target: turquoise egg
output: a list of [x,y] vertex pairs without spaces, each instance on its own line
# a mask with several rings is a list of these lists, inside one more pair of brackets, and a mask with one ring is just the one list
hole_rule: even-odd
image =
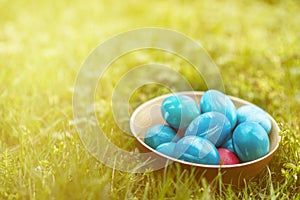
[[166,125],[162,124],[158,125],[157,125],[150,127],[146,133],[145,138],[144,140],[146,144],[154,149],[155,149],[160,145],[167,142],[175,141],[178,139],[175,131],[170,127]]
[[271,129],[271,123],[270,119],[265,111],[258,107],[254,105],[246,105],[237,109],[237,114],[238,124],[248,121],[255,122],[259,123],[265,130],[268,134],[270,133]]
[[216,148],[209,140],[196,136],[186,136],[182,138],[176,143],[176,144],[174,152],[175,157],[181,160],[183,160],[189,162],[201,164],[208,164],[215,165],[219,164],[220,159],[219,154]]
[[168,143],[164,143],[160,145],[156,148],[157,151],[168,156],[173,157],[174,157],[174,151],[176,143],[172,142],[166,142]]
[[233,133],[232,140],[233,138],[233,146],[236,153],[239,158],[242,162],[246,162],[254,160],[264,156],[269,153],[269,146],[270,146],[267,132],[258,123],[254,122],[243,122],[236,127]]
[[183,95],[174,95],[166,98],[162,103],[161,109],[162,115],[166,122],[171,126],[177,129],[185,129],[193,119],[195,119],[199,114],[200,116],[200,110],[198,104],[191,98],[187,96]]
[[215,90],[207,90],[203,95],[200,101],[200,106],[203,113],[212,111],[219,112],[223,114],[227,117],[231,124],[231,128],[232,130],[235,126],[237,121],[237,117],[236,108],[232,101],[229,98],[229,97],[219,91]]
[[236,154],[236,153],[234,149],[233,144],[232,137],[228,139],[225,143],[220,146],[223,148],[225,148]]
[[226,116],[221,113],[217,112],[207,112],[205,113],[200,115],[192,121],[186,130],[185,135],[186,136],[197,136],[202,137],[208,140],[218,147],[222,144],[228,139],[229,139],[231,130],[231,125],[229,121]]

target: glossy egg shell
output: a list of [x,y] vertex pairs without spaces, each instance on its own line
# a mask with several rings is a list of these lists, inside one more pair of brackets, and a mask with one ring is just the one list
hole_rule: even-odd
[[166,125],[162,124],[158,125],[156,125],[149,128],[146,133],[145,138],[145,143],[151,147],[151,148],[155,149],[160,145],[167,142],[175,141],[177,140],[177,136],[175,131],[170,127]]
[[174,95],[167,97],[162,103],[161,108],[161,112],[163,117],[168,124],[174,128],[179,129],[185,129],[190,123],[195,118],[200,115],[200,109],[197,103],[190,97],[183,95]]
[[160,145],[156,148],[157,151],[164,154],[165,155],[172,157],[174,157],[174,151],[176,143],[172,142],[166,142],[168,143],[164,143]]
[[194,135],[207,139],[217,146],[217,147],[224,143],[228,138],[229,140],[231,129],[231,125],[229,121],[226,116],[221,113],[217,112],[208,112],[202,114],[193,120],[190,124],[186,130],[185,135],[185,136],[189,136]]
[[236,154],[235,150],[234,150],[232,138],[231,136],[226,142],[221,145],[222,148],[225,148]]
[[264,129],[258,123],[254,122],[244,122],[240,124],[234,129],[233,136],[232,135],[234,149],[237,155],[242,162],[246,162],[254,160],[264,156],[269,153],[269,146],[270,146],[269,142],[268,135]]
[[231,151],[225,148],[219,148],[217,149],[220,157],[220,164],[223,165],[228,165],[239,164],[240,162],[238,157]]
[[216,90],[207,90],[203,95],[200,101],[200,106],[203,113],[212,111],[219,112],[223,114],[227,117],[231,124],[231,128],[233,129],[235,127],[237,120],[236,108],[232,101],[230,100],[228,96],[221,92]]
[[176,144],[174,152],[175,157],[181,160],[183,160],[189,162],[201,164],[208,164],[215,165],[219,164],[220,159],[219,156],[218,152],[216,148],[210,141],[200,137],[196,136],[184,136],[186,137],[181,138]]
[[250,121],[259,123],[265,130],[268,133],[268,135],[271,129],[271,121],[268,116],[266,112],[260,108],[254,105],[246,105],[237,109],[237,114],[238,124],[248,121],[250,122]]

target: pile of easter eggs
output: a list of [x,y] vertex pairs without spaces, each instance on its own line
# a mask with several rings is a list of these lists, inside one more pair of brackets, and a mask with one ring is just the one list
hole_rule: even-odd
[[267,113],[260,108],[254,105],[246,105],[236,108],[230,98],[220,91],[214,90],[207,90],[199,100],[199,104],[192,98],[188,96],[179,94],[166,97],[161,105],[161,113],[166,123],[153,126],[148,129],[144,139],[145,143],[152,148],[161,153],[174,158],[188,162],[212,165],[229,165],[252,161],[264,156],[269,153],[269,148],[270,144],[268,136],[271,130],[271,122]]

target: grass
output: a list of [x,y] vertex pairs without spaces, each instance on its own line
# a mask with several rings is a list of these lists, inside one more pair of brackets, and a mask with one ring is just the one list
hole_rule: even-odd
[[[0,174],[0,199],[198,199],[300,199],[300,147],[299,142],[300,106],[300,14],[300,2],[295,0],[279,1],[272,0],[258,1],[242,1],[230,0],[226,2],[216,0],[210,1],[154,1],[149,3],[131,0],[125,2],[117,1],[55,1],[51,2],[23,0],[17,1],[0,0]],[[124,31],[147,26],[162,27],[177,30],[202,43],[218,66],[221,72],[227,94],[240,97],[256,104],[268,111],[280,124],[282,140],[279,150],[268,166],[256,177],[239,188],[222,184],[222,180],[218,177],[215,184],[208,184],[205,179],[195,179],[195,171],[186,171],[175,164],[163,173],[146,172],[142,174],[130,174],[111,169],[100,163],[86,151],[79,138],[73,123],[72,98],[74,83],[81,65],[91,50],[111,36]],[[138,64],[160,62],[170,65],[175,70],[185,75],[195,90],[207,89],[200,77],[194,73],[192,68],[180,59],[165,53],[149,51],[141,51],[124,56],[113,64],[103,80],[104,91],[97,91],[95,101],[100,105],[99,116],[100,124],[113,142],[121,147],[132,142],[115,126],[110,108],[110,100],[112,89],[125,72]],[[147,85],[134,92],[130,102],[133,108],[150,98],[168,92],[166,88],[156,85]],[[134,145],[124,147],[134,150]]]

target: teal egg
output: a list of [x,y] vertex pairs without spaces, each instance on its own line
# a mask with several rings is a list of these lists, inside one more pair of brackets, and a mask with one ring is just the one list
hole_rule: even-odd
[[168,143],[164,143],[160,145],[156,148],[157,151],[168,156],[173,157],[174,157],[174,151],[176,143],[172,142],[166,142]]
[[233,138],[233,146],[236,153],[239,158],[242,162],[246,162],[254,160],[264,156],[269,153],[269,146],[270,146],[269,142],[268,135],[264,128],[257,123],[255,122],[243,122],[236,127],[233,133],[232,140]]
[[183,160],[189,162],[201,164],[208,164],[215,165],[219,164],[220,159],[219,154],[216,148],[209,140],[196,136],[186,136],[182,138],[176,143],[176,144],[174,152],[175,157],[181,160]]
[[227,117],[231,124],[231,128],[232,130],[235,126],[237,121],[237,117],[236,108],[232,101],[230,100],[228,96],[227,96],[221,92],[216,90],[207,90],[203,95],[200,101],[200,106],[203,113],[212,111],[219,112],[223,114]]
[[226,141],[230,136],[231,129],[231,125],[229,121],[226,116],[221,113],[217,112],[207,112],[200,115],[192,121],[186,130],[185,135],[186,136],[196,135],[197,136],[202,137],[208,140],[218,147]]
[[271,123],[270,119],[265,111],[258,107],[254,105],[246,105],[237,109],[237,114],[238,124],[245,122],[256,122],[260,124],[265,130],[268,134],[270,133],[271,129]]
[[162,102],[161,109],[162,115],[165,120],[168,124],[174,128],[179,129],[185,129],[190,123],[195,118],[200,115],[200,110],[198,104],[191,98],[187,96],[183,95],[174,95],[168,97]]
[[175,131],[170,127],[166,125],[162,124],[158,125],[157,125],[150,127],[146,133],[144,140],[146,144],[154,149],[155,149],[160,145],[167,142],[175,141],[178,139]]
[[225,148],[236,154],[235,150],[234,150],[232,138],[233,137],[229,138],[226,142],[221,145],[222,148]]

